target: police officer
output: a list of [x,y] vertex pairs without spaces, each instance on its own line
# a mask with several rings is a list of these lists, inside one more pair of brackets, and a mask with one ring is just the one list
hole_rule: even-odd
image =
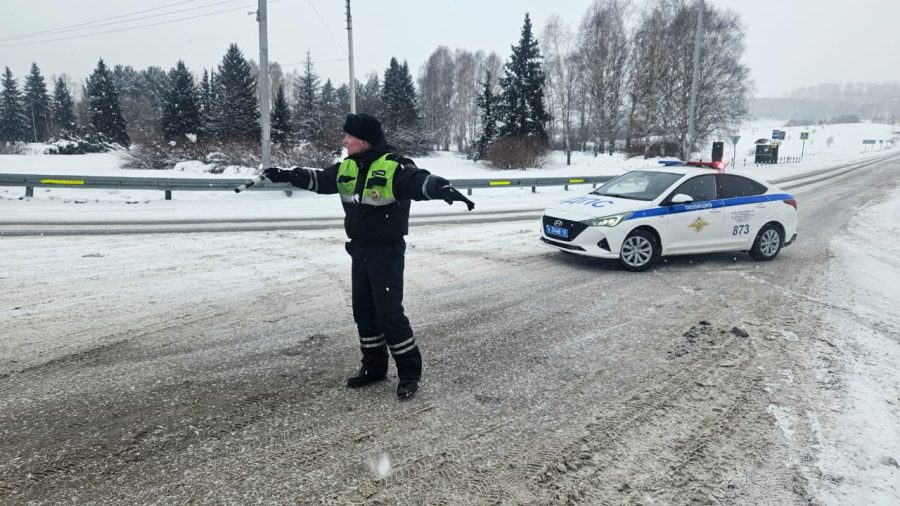
[[413,161],[398,154],[386,142],[381,123],[372,116],[362,113],[348,115],[343,126],[343,144],[347,151],[346,159],[323,170],[295,167],[289,169],[271,168],[264,170],[264,176],[274,182],[289,182],[294,186],[321,194],[340,194],[345,215],[344,223],[349,242],[344,246],[352,259],[352,303],[354,320],[357,326],[362,359],[360,371],[346,380],[346,387],[359,388],[385,379],[389,363],[388,352],[394,358],[399,378],[397,394],[400,399],[410,398],[417,391],[422,369],[421,355],[402,305],[404,258],[411,200],[443,199],[449,204],[455,201],[463,201],[471,212],[475,205],[442,178],[417,167]]

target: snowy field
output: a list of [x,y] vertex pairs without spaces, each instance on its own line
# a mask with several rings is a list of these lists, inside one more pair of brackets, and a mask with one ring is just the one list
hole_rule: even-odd
[[[0,222],[129,221],[158,221],[192,219],[231,219],[319,217],[335,217],[341,214],[340,202],[332,196],[296,191],[290,199],[280,192],[254,191],[238,194],[227,192],[173,192],[173,200],[166,201],[161,191],[83,190],[36,188],[32,199],[21,199],[25,188],[0,188]],[[748,123],[741,132],[735,158],[730,140],[725,139],[725,161],[736,159],[736,172],[744,172],[770,180],[883,155],[882,151],[864,151],[863,139],[891,139],[896,126],[862,123],[809,128],[801,127],[782,128],[783,121],[761,120]],[[492,170],[482,163],[473,163],[457,153],[451,152],[415,159],[419,166],[451,180],[489,178],[603,176],[620,174],[633,169],[658,166],[658,159],[626,158],[616,156],[573,153],[572,165],[566,166],[564,153],[554,151],[546,166],[540,169],[509,171]],[[124,170],[116,153],[73,156],[11,155],[0,156],[0,173],[25,173],[63,175],[92,175],[134,177],[233,177],[239,183],[253,174],[254,169],[246,167],[228,167],[222,175],[205,172],[209,168],[198,162],[184,162],[171,171]],[[558,187],[539,187],[535,195],[527,188],[477,189],[473,194],[477,212],[517,209],[541,209],[570,195]],[[770,137],[773,129],[785,130],[787,137],[780,149],[780,156],[799,156],[802,148],[800,131],[809,131],[811,139],[806,142],[803,162],[770,166],[752,165],[753,140]],[[447,212],[444,202],[421,202],[413,206],[412,213],[423,215]],[[589,186],[572,186],[571,191],[589,191]],[[831,147],[826,142],[829,137],[834,138]]]

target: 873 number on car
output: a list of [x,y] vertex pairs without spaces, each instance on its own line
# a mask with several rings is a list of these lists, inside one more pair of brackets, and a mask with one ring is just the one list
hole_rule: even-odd
[[750,226],[746,224],[742,224],[744,225],[737,225],[733,227],[733,233],[732,231],[733,236],[744,235],[749,234],[750,232]]

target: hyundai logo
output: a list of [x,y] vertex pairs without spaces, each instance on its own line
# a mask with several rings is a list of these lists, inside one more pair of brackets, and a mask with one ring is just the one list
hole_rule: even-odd
[[557,227],[562,227],[563,225],[563,224],[562,220],[556,219],[553,224]]

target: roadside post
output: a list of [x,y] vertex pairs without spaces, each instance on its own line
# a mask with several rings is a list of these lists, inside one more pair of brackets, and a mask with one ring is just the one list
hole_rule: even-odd
[[800,161],[802,162],[805,150],[805,143],[806,141],[809,137],[809,132],[801,132],[800,135],[801,140],[803,141],[801,151]]
[[[736,165],[736,152],[737,154],[736,146],[741,137],[740,135],[732,135],[731,139],[733,143],[733,157],[732,167],[733,169]],[[746,166],[746,161],[745,164]]]

